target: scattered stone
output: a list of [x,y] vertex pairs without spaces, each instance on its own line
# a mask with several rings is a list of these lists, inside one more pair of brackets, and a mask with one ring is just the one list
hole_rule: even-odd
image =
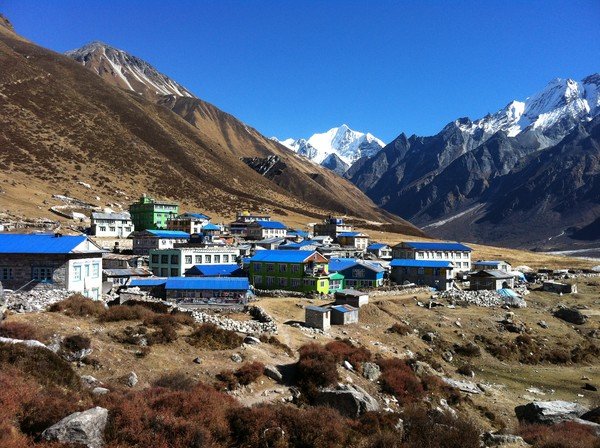
[[427,333],[426,333],[422,336],[422,340],[427,341],[425,342],[430,342],[430,343],[434,341],[435,337],[434,333],[430,332]]
[[473,291],[452,289],[443,292],[437,297],[444,299],[452,304],[473,305],[485,307],[495,307],[506,306],[518,308],[526,307],[526,301],[521,297],[529,293],[526,287],[516,287],[512,290],[520,297],[507,297],[495,291],[487,290]]
[[344,360],[343,365],[343,367],[350,371],[353,371],[354,369],[351,363],[346,360]]
[[525,422],[534,424],[538,423],[547,424],[553,424],[578,418],[585,414],[587,409],[577,403],[558,400],[554,401],[537,401],[515,407],[515,412],[518,419]]
[[344,416],[351,418],[356,418],[365,412],[379,410],[379,403],[363,389],[355,385],[341,385],[334,389],[324,389],[320,391],[315,400],[315,405],[323,405],[331,407],[339,411]]
[[381,375],[381,370],[379,366],[375,363],[370,362],[366,362],[362,364],[362,373],[365,378],[371,381],[377,381]]
[[486,447],[490,447],[506,445],[515,445],[528,446],[525,442],[522,437],[516,435],[508,434],[500,434],[487,432],[482,435],[483,442]]
[[101,448],[104,444],[103,434],[107,423],[108,415],[108,410],[101,407],[96,407],[86,411],[73,413],[47,429],[42,433],[42,437],[49,441],[56,441],[64,443],[82,444],[90,448]]
[[545,391],[544,393],[541,389],[535,387],[531,387],[525,390],[528,392],[537,395],[541,395],[541,396],[545,395]]
[[452,362],[453,358],[453,355],[451,351],[446,351],[442,353],[442,358],[447,362]]
[[7,309],[19,313],[26,313],[43,311],[49,306],[65,299],[71,295],[67,290],[55,289],[51,289],[47,290],[43,289],[34,289],[29,291],[11,292],[5,293],[6,305]]
[[447,384],[458,389],[463,392],[474,394],[480,394],[481,390],[476,384],[468,381],[450,379],[452,378],[442,377],[442,380]]
[[561,307],[554,311],[554,316],[560,319],[572,324],[579,325],[583,324],[587,321],[587,317],[579,310],[574,308]]
[[80,377],[82,381],[83,384],[87,387],[92,388],[99,385],[100,383],[101,382],[94,377],[90,375],[84,375]]
[[538,324],[541,328],[545,329],[549,328],[548,324],[543,320],[541,321],[539,321]]
[[125,383],[126,385],[130,387],[134,387],[139,382],[138,377],[136,373],[132,371],[133,372],[130,372],[126,378]]
[[261,344],[261,341],[257,338],[253,336],[246,336],[243,342],[250,345],[257,345]]
[[240,363],[243,361],[243,357],[239,354],[237,353],[235,353],[231,355],[231,360],[236,363]]
[[100,396],[101,395],[105,395],[109,393],[110,392],[109,389],[102,387],[96,387],[92,389],[91,393],[94,395]]
[[201,364],[202,361],[200,357],[197,357],[193,359],[193,362],[197,364]]
[[264,370],[264,375],[274,380],[274,381],[281,382],[283,379],[283,377],[279,370],[274,366],[272,365],[265,365]]

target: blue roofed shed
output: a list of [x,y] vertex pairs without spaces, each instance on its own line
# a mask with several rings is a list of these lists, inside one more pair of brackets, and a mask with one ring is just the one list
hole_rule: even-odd
[[167,299],[175,301],[180,304],[192,306],[224,306],[228,307],[245,305],[252,293],[249,282],[247,278],[206,277],[171,277],[167,279],[165,287]]
[[331,307],[331,324],[336,325],[344,325],[348,324],[357,323],[359,319],[359,309],[347,304],[343,304],[341,305],[335,305]]

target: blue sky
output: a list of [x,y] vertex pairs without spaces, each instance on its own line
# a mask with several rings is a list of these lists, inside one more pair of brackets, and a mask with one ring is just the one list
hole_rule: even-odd
[[262,1],[244,0],[184,1],[0,0],[0,12],[6,14],[20,34],[43,46],[61,52],[78,47],[92,40],[100,40],[143,58],[199,96],[253,126],[269,137],[305,137],[344,123],[357,130],[368,131],[388,142],[400,133],[430,135],[439,131],[447,122],[462,116],[477,118],[505,106],[511,99],[522,99],[544,87],[554,77],[580,78],[600,70],[600,1],[580,1],[352,1]]

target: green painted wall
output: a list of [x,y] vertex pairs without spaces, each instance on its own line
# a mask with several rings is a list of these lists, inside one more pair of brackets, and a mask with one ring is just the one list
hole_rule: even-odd
[[[305,274],[305,265],[300,263],[251,262],[249,271],[250,275],[249,279],[255,288],[260,289],[278,289],[305,292],[316,292],[325,294],[329,292],[329,279],[328,275],[320,276],[313,276]],[[320,265],[327,268],[327,264],[324,263]]]

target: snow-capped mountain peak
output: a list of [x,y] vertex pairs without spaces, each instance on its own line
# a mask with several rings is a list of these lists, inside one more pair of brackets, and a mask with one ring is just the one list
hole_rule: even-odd
[[159,72],[149,63],[122,50],[117,49],[99,41],[94,41],[78,49],[66,52],[65,55],[87,67],[92,68],[95,72],[106,80],[118,86],[141,94],[147,97],[154,98],[158,96],[169,95],[184,97],[196,97],[190,91],[167,76]]
[[334,154],[342,161],[349,166],[361,157],[370,157],[374,155],[384,146],[383,142],[369,133],[364,133],[352,130],[345,123],[340,126],[332,128],[323,133],[318,133],[313,135],[307,139],[294,139],[288,138],[279,142],[299,154],[304,156],[317,163],[322,164],[330,155]]

